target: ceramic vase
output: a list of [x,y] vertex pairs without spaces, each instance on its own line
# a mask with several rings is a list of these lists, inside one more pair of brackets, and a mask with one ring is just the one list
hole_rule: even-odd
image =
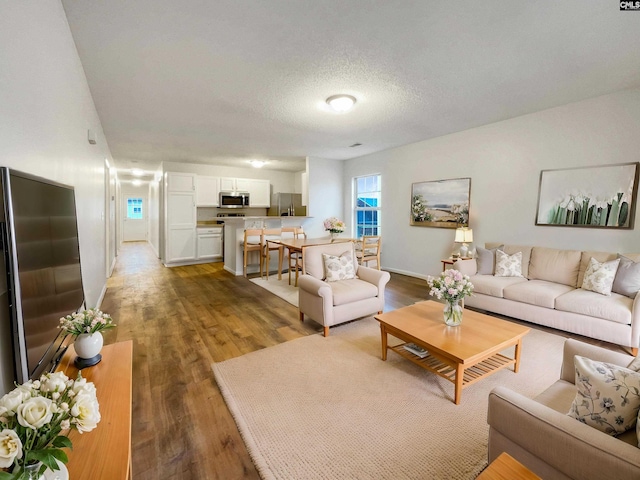
[[446,325],[451,326],[458,326],[462,323],[463,309],[461,305],[459,304],[460,300],[456,300],[452,302],[446,302],[443,313],[444,317],[444,321]]
[[80,369],[94,365],[100,362],[101,358],[100,352],[103,345],[103,338],[101,332],[96,332],[92,334],[82,334],[78,335],[74,343],[74,346],[77,356],[74,363]]

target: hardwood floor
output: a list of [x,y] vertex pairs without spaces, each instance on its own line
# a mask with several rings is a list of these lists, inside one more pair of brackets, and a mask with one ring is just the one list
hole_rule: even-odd
[[[132,467],[134,480],[194,479],[259,479],[258,475],[213,377],[211,364],[307,335],[320,333],[323,327],[310,320],[300,323],[297,308],[241,277],[236,277],[223,270],[221,263],[169,268],[163,267],[147,243],[127,243],[122,247],[101,308],[112,316],[119,327],[105,332],[105,343],[133,339],[133,394]],[[386,290],[385,310],[392,310],[427,298],[426,281],[393,273]]]
[[[321,332],[323,327],[310,320],[300,323],[297,308],[241,277],[235,277],[222,269],[222,263],[169,268],[163,267],[147,243],[125,243],[121,250],[101,308],[112,316],[119,327],[105,333],[105,342],[133,340],[133,396],[132,463],[134,480],[181,479],[220,479],[259,478],[233,420],[213,378],[211,364],[300,337]],[[423,280],[394,274],[386,292],[386,311],[426,299],[426,286]]]

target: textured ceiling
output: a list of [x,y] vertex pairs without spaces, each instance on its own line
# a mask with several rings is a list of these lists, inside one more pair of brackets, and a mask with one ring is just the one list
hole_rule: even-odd
[[[253,158],[274,160],[267,168],[301,171],[306,156],[347,159],[640,85],[640,13],[619,12],[618,2],[598,0],[473,0],[449,2],[438,0],[252,0],[62,0],[114,161],[120,167],[155,168],[162,161],[231,164]],[[329,113],[323,100],[336,93],[349,93],[359,100],[350,114]]]

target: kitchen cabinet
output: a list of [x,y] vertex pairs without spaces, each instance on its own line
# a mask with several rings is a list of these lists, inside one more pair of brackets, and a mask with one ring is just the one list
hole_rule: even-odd
[[248,185],[247,191],[250,193],[250,207],[270,207],[271,194],[270,193],[270,184],[269,180],[255,179],[247,179]]
[[230,192],[237,191],[248,191],[247,188],[248,184],[246,179],[242,179],[230,177],[220,177],[220,191]]
[[[195,197],[195,174],[167,173],[167,192],[165,196],[165,233],[166,245],[164,263],[168,264],[192,261],[196,259],[196,227],[197,219]],[[193,186],[190,190],[189,185]]]
[[195,180],[196,176],[195,174],[185,173],[167,172],[167,192],[195,192]]
[[220,177],[198,175],[195,180],[196,186],[196,206],[215,207],[219,207]]
[[222,228],[218,227],[211,228],[197,228],[197,260],[211,260],[222,259],[223,255],[222,244]]

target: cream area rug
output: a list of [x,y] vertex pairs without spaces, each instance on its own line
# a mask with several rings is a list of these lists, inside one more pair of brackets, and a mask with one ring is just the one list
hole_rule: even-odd
[[460,406],[453,403],[454,387],[452,383],[428,372],[390,351],[386,363],[381,360],[380,330],[376,320],[369,318],[331,328],[331,336],[311,335],[213,365],[214,376],[262,479],[474,479],[486,465],[488,428],[486,421],[488,394],[494,386],[503,385],[530,397],[537,395],[559,378],[564,338],[533,329],[524,339],[519,373],[505,369],[464,389]]
[[[277,279],[277,274],[274,275],[270,275],[268,281],[266,277],[260,278],[252,278],[250,281],[297,307],[298,305],[298,288],[293,285],[289,285],[288,280],[288,275],[283,273],[281,281]],[[292,277],[292,283],[294,280],[292,275]]]

